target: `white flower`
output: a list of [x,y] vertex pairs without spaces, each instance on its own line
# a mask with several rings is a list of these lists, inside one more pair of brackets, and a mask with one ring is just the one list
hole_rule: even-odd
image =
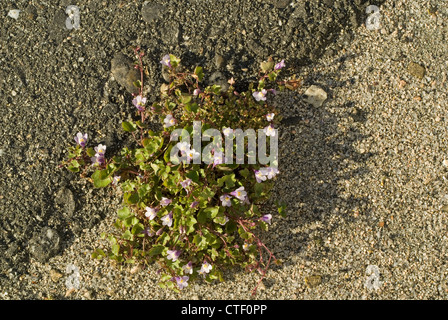
[[259,171],[269,179],[271,179],[280,172],[279,171],[277,168],[273,167],[268,167],[266,168],[261,168]]
[[187,157],[189,160],[198,158],[200,155],[200,153],[195,151],[196,150],[192,149],[188,151],[187,152]]
[[238,199],[242,201],[244,201],[246,197],[247,194],[243,186],[230,193],[232,195]]
[[186,142],[180,142],[176,144],[176,147],[181,151],[187,153],[190,149],[190,144]]
[[176,119],[170,114],[168,114],[164,120],[164,127],[167,128],[172,126],[176,124]]
[[274,118],[275,114],[274,113],[270,113],[266,115],[267,121],[272,121]]
[[254,97],[256,101],[260,101],[260,100],[264,101],[266,100],[266,96],[267,92],[265,89],[263,89],[259,92],[255,92],[253,93],[253,97]]
[[234,132],[233,129],[232,129],[228,127],[229,128],[225,128],[223,129],[223,133],[225,136],[229,136],[228,135],[233,133]]
[[206,261],[204,261],[201,268],[199,272],[200,274],[209,273],[211,271],[212,267],[213,266]]
[[266,177],[263,171],[262,170],[261,168],[260,170],[256,170],[255,173],[256,180],[258,183],[262,183],[261,182],[266,180]]
[[157,216],[157,212],[158,210],[154,208],[146,207],[146,211],[145,216],[149,218],[151,220],[152,220]]
[[229,206],[230,208],[231,204],[231,197],[229,195],[225,194],[225,195],[220,196],[220,200],[222,201],[222,206]]
[[267,137],[268,136],[275,136],[276,133],[274,128],[271,124],[270,126],[265,127],[263,130]]

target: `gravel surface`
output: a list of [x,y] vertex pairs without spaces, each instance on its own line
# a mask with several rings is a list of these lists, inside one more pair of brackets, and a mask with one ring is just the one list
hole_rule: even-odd
[[[133,46],[140,45],[147,52],[143,62],[147,68],[145,91],[152,100],[156,99],[159,85],[164,82],[159,61],[167,52],[179,55],[187,66],[202,65],[212,81],[233,77],[243,83],[254,79],[259,63],[271,55],[286,62],[285,76],[303,78],[303,84],[296,92],[280,93],[271,102],[282,109],[284,120],[280,129],[279,174],[274,193],[288,204],[288,215],[284,219],[275,214],[270,231],[262,236],[267,244],[284,263],[269,270],[255,299],[444,299],[448,298],[447,243],[448,187],[447,119],[448,17],[448,0],[377,1],[381,16],[380,30],[368,30],[365,24],[368,1],[256,1],[164,1],[86,1],[80,6],[81,28],[69,30],[65,27],[65,9],[72,1],[7,1],[0,2],[0,120],[0,282],[0,299],[251,299],[250,293],[260,274],[247,274],[240,270],[228,270],[223,283],[194,283],[179,294],[158,287],[155,268],[116,267],[109,262],[90,259],[93,248],[108,245],[99,239],[100,233],[110,230],[121,201],[109,190],[93,190],[88,183],[57,167],[77,131],[88,132],[94,143],[105,143],[111,153],[126,144],[128,137],[120,130],[121,122],[133,116],[129,83],[135,76],[129,66]],[[11,9],[21,9],[18,20],[7,15]],[[318,104],[310,91],[328,97]],[[79,290],[68,290],[67,285],[76,283],[79,279]]]

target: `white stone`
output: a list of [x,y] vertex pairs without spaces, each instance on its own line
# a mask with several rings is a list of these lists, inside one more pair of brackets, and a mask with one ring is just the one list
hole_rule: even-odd
[[311,104],[315,107],[320,107],[324,102],[327,98],[327,93],[321,88],[317,86],[313,85],[306,90],[304,94],[307,96],[304,100],[309,103]]
[[12,9],[14,10],[10,10],[8,13],[8,16],[12,18],[17,20],[19,16],[20,10],[16,9]]

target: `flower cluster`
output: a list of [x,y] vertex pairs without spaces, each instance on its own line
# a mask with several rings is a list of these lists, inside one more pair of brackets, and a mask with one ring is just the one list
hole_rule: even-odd
[[254,170],[255,174],[256,181],[259,183],[260,183],[267,180],[265,179],[271,179],[276,176],[279,172],[279,171],[277,168],[273,167],[267,167],[265,168],[261,168],[258,170]]
[[[233,162],[227,163],[227,144],[225,163],[221,144],[211,141],[209,146],[194,147],[183,139],[185,135],[193,136],[193,121],[201,120],[205,125],[199,130],[218,129],[231,141],[230,149],[237,150],[234,128],[263,130],[268,137],[276,137],[278,124],[282,117],[267,99],[269,95],[285,88],[287,82],[276,82],[276,77],[285,64],[284,59],[275,64],[270,60],[261,64],[262,73],[257,84],[250,84],[248,92],[237,92],[234,86],[235,80],[231,78],[227,92],[222,92],[219,85],[202,87],[203,71],[201,67],[196,67],[193,72],[177,72],[181,60],[171,54],[163,56],[160,62],[169,75],[170,83],[161,87],[161,99],[149,106],[144,92],[142,58],[143,53],[136,49],[139,61],[136,67],[141,73],[141,80],[135,83],[140,93],[132,98],[132,103],[137,110],[139,121],[123,121],[122,126],[125,131],[131,133],[137,146],[134,150],[126,147],[105,161],[106,145],[99,144],[94,148],[87,148],[88,135],[80,132],[75,137],[76,147],[71,147],[66,165],[69,170],[77,173],[82,169],[82,177],[90,172],[94,187],[101,188],[111,184],[123,194],[123,206],[117,213],[118,217],[114,225],[118,233],[105,234],[111,245],[107,253],[99,248],[91,255],[96,258],[107,257],[119,263],[139,263],[145,265],[156,262],[159,267],[160,285],[180,292],[199,276],[207,281],[223,280],[222,274],[223,268],[238,265],[250,271],[257,270],[264,276],[271,261],[277,262],[273,254],[260,239],[259,232],[266,231],[274,216],[263,205],[268,200],[274,177],[279,174],[276,161],[268,167],[262,167],[258,164],[239,164],[237,155],[231,155]],[[159,119],[162,126],[161,132],[153,132],[145,119]],[[213,161],[206,163],[195,163],[203,153],[213,156]],[[171,157],[172,153],[187,160],[176,163]],[[179,135],[177,129],[183,129],[181,141]],[[267,252],[269,260],[262,259]]]

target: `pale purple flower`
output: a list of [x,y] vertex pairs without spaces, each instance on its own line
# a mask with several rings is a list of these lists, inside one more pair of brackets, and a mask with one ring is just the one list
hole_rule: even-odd
[[168,54],[164,56],[160,62],[162,64],[165,66],[169,67],[170,68],[171,68],[170,57],[170,55]]
[[162,234],[164,227],[161,227],[156,233],[157,236],[160,236]]
[[248,243],[244,243],[242,246],[242,248],[244,251],[248,251],[250,246]]
[[196,208],[194,207],[198,206],[199,202],[197,201],[195,201],[191,203],[190,208]]
[[93,166],[96,166],[104,164],[105,162],[104,156],[93,156],[95,157],[91,157],[91,161]]
[[167,253],[168,254],[167,257],[168,260],[172,260],[173,262],[177,260],[179,257],[181,253],[181,251],[177,250],[168,250]]
[[260,220],[270,224],[271,222],[272,216],[271,214],[267,214],[263,216],[260,219]]
[[185,265],[183,267],[183,271],[184,269],[185,274],[191,274],[193,273],[193,269],[192,262],[190,261]]
[[244,186],[241,187],[230,193],[233,196],[242,201],[244,201],[246,197],[247,193],[244,189]]
[[279,70],[283,68],[284,66],[285,68],[285,65],[284,60],[281,60],[280,62],[276,64],[274,68],[275,70]]
[[162,222],[162,225],[167,225],[165,226],[171,227],[171,226],[173,222],[172,216],[173,218],[172,212],[170,212],[170,213],[161,218]]
[[162,197],[161,202],[160,200],[160,205],[165,207],[165,206],[169,205],[172,201],[172,200],[165,197]]
[[147,99],[146,97],[141,97],[143,96],[139,95],[134,99],[133,98],[132,102],[136,108],[140,111],[144,111],[144,109]]
[[257,182],[260,183],[261,183],[261,182],[266,180],[266,176],[264,175],[262,170],[261,169],[259,170],[255,170],[255,177]]
[[153,220],[157,215],[158,209],[149,207],[145,207],[146,211],[145,216],[149,218],[149,220]]
[[204,261],[201,268],[199,272],[199,274],[209,273],[211,271],[212,267],[213,266],[206,261]]
[[154,234],[154,232],[148,227],[146,228],[141,232],[144,234],[150,237],[152,237]]
[[193,95],[195,96],[199,95],[200,92],[201,94],[201,90],[200,89],[196,89],[193,91]]
[[106,150],[106,146],[101,144],[98,145],[98,146],[93,149],[97,152],[96,153],[95,156],[100,157],[104,157]]
[[181,186],[185,189],[187,189],[188,185],[189,187],[192,181],[191,179],[187,178],[187,179],[181,182]]
[[169,114],[165,117],[164,122],[164,127],[167,128],[175,125],[176,123],[176,119],[170,114]]
[[230,208],[231,204],[231,197],[227,194],[223,194],[225,195],[220,196],[220,199],[222,203],[222,206],[229,206]]
[[188,282],[189,278],[188,276],[181,276],[183,277],[177,276],[175,279],[180,290],[188,286]]
[[261,168],[260,171],[264,175],[269,179],[271,179],[280,172],[279,171],[277,168],[273,167],[268,167],[266,168]]
[[266,136],[275,136],[276,133],[273,125],[272,124],[268,126],[263,129],[263,133],[264,132]]
[[266,115],[267,122],[268,121],[272,121],[274,118],[275,114],[274,113],[270,113]]
[[254,97],[256,101],[261,101],[259,100],[265,101],[266,99],[267,90],[263,89],[259,92],[255,92],[253,93],[253,97]]
[[74,139],[75,139],[76,143],[80,145],[80,146],[84,148],[88,140],[88,134],[83,134],[80,132],[78,132]]
[[223,162],[223,156],[222,152],[218,152],[214,154],[214,157],[213,168],[217,165],[222,164]]

